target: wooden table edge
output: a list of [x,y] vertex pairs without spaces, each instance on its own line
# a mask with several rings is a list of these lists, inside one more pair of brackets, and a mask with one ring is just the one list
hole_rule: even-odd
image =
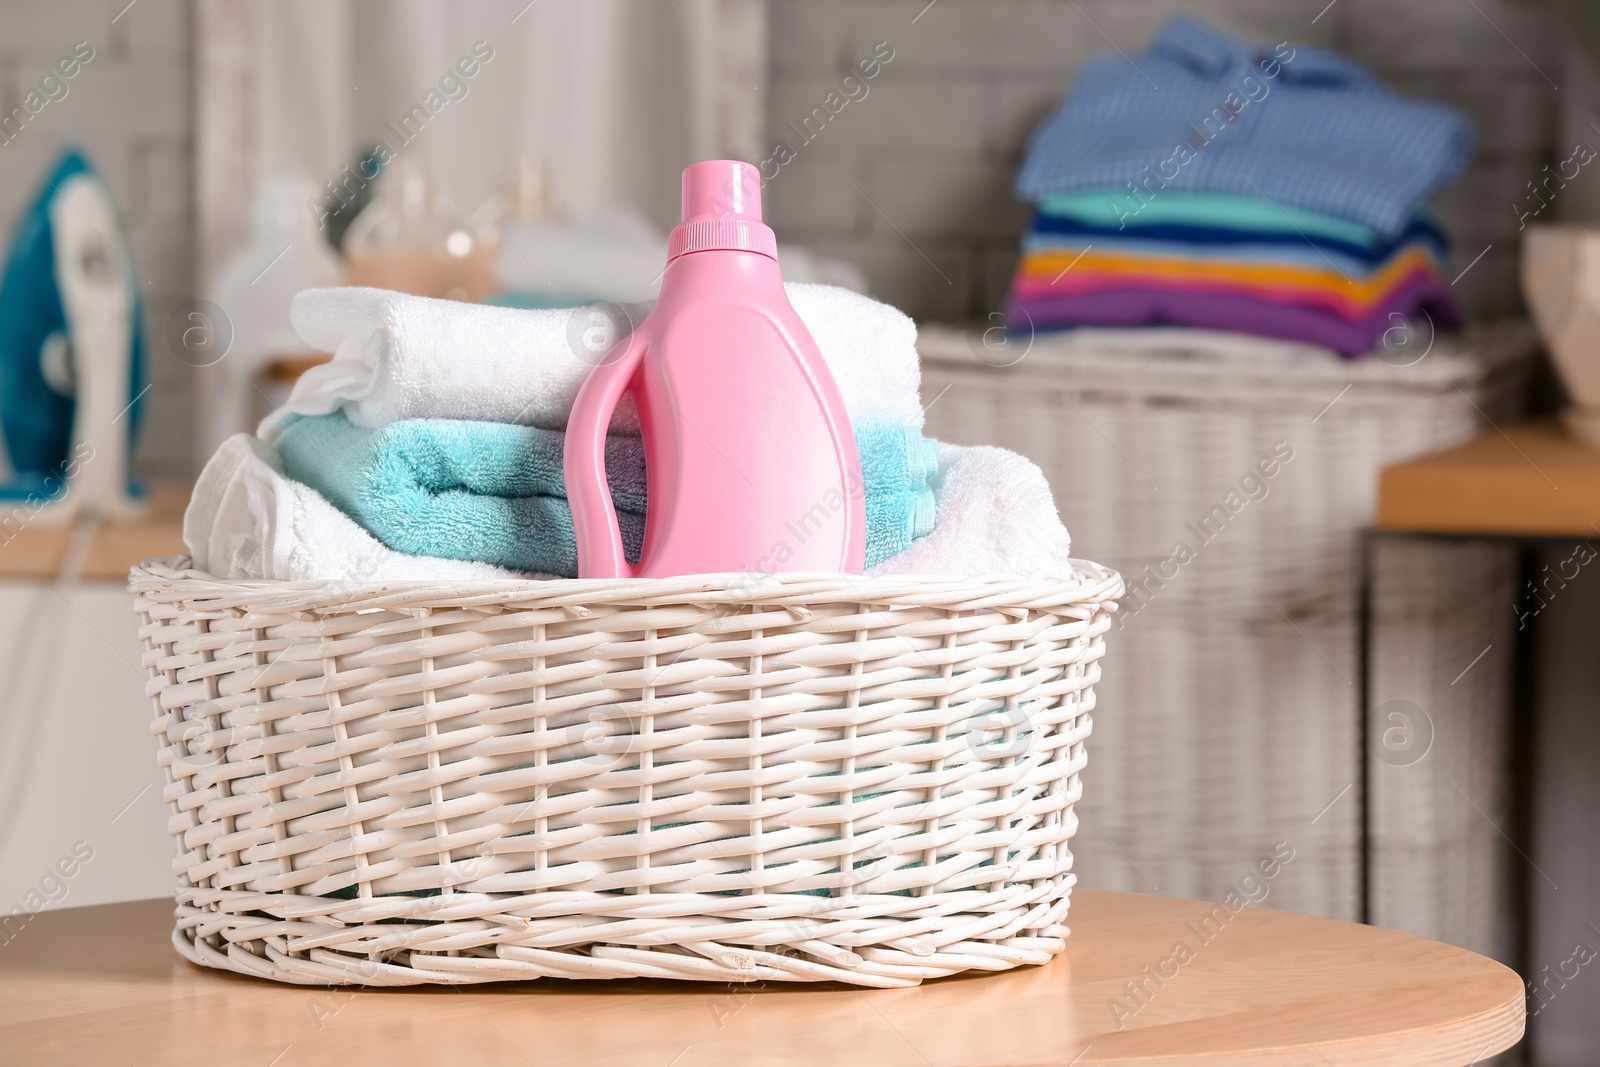
[[[1327,1062],[1331,1066],[1382,1064],[1384,1067],[1465,1067],[1516,1045],[1525,1034],[1524,985],[1519,975],[1509,967],[1459,947],[1380,928],[1268,909],[1248,909],[1265,915],[1292,916],[1318,925],[1351,926],[1392,946],[1396,938],[1417,942],[1459,960],[1470,956],[1473,973],[1462,978],[1486,986],[1476,994],[1453,994],[1447,986],[1438,994],[1448,1002],[1453,995],[1469,995],[1480,1002],[1495,1000],[1491,1006],[1464,1016],[1350,1036],[1318,1038],[1314,1045],[1302,1035],[1303,1045],[1287,1037],[1251,1044],[1250,1036],[1239,1038],[1248,1047],[1230,1051],[1225,1040],[1209,1052],[1194,1054],[1151,1048],[1136,1050],[1107,1047],[1108,1033],[1084,1033],[1089,1046],[1081,1051],[1067,1049],[1067,1060],[1074,1053],[1076,1067],[1110,1064],[1118,1067],[1284,1067],[1287,1064]],[[171,917],[175,903],[166,897],[42,913],[60,916],[47,925],[55,926],[74,912],[96,912],[99,922],[88,927],[136,913],[146,942],[140,955],[155,973],[184,972],[178,983],[188,989],[184,996],[191,1009],[213,999],[219,1005],[260,990],[263,1010],[278,1011],[273,1002],[281,1002],[283,993],[313,993],[333,987],[287,985],[203,966],[184,959],[171,942]],[[972,1055],[934,1057],[942,1067],[1042,1067],[1044,1062],[1025,1052],[1022,1057]],[[651,990],[627,990],[609,983],[583,983],[552,978],[567,992],[651,996]],[[1293,1005],[1269,999],[1273,987],[1259,991],[1263,1000],[1295,1032],[1312,1022]],[[1151,902],[1203,905],[1205,903],[1139,894],[1095,893],[1083,889],[1081,895],[1108,898],[1142,898]],[[1072,938],[1068,939],[1068,953],[1038,967],[1027,967],[1009,973],[1019,976],[1065,965],[1070,972],[1073,966]],[[895,1030],[910,1021],[905,1010],[896,1010],[886,1003],[873,1009]],[[1005,975],[967,975],[938,980],[923,988],[932,989],[950,983],[1005,981]],[[871,998],[902,997],[913,990],[832,989]],[[497,990],[516,993],[515,983],[455,988],[468,996]],[[1101,933],[1083,946],[1093,954],[1115,928],[1097,921]],[[109,1020],[93,1007],[85,1017],[92,1027]],[[774,994],[807,989],[807,983],[782,983],[783,989],[770,989]],[[397,987],[393,993],[439,990],[428,986]],[[717,995],[717,988],[681,990],[687,994]],[[7,970],[7,958],[0,957],[0,972]],[[23,930],[24,939],[43,932]],[[595,1050],[598,1062],[605,1058],[604,1050]],[[24,973],[37,964],[22,963]],[[402,1010],[403,996],[392,1009]],[[1261,1004],[1254,1006],[1258,1015],[1264,1014]],[[156,952],[168,962],[154,960]],[[11,1025],[0,1026],[0,1036]],[[1308,1048],[1317,1054],[1307,1059]]]

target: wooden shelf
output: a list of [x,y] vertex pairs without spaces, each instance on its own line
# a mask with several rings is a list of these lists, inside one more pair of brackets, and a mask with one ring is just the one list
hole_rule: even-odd
[[[104,522],[96,529],[84,555],[80,575],[83,579],[125,581],[129,567],[150,558],[167,558],[185,550],[182,539],[182,515],[189,497],[189,486],[151,486],[147,513],[138,519]],[[79,524],[50,525],[36,518],[25,523],[8,541],[0,535],[0,578],[27,578],[52,577],[59,574]]]
[[1460,446],[1384,469],[1381,474],[1376,526],[1385,532],[1536,537],[1576,536],[1600,538],[1600,449],[1577,440],[1552,421],[1507,425]]

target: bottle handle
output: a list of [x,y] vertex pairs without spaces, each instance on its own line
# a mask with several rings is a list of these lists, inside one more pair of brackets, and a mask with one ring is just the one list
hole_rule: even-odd
[[627,561],[605,466],[606,435],[616,406],[631,384],[648,345],[641,326],[617,343],[581,386],[570,413],[564,443],[563,470],[572,517],[580,578],[637,578],[641,569]]

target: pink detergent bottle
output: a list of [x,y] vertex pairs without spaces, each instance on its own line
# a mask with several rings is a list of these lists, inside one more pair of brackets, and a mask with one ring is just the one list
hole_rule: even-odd
[[[735,160],[692,164],[682,175],[682,222],[671,234],[659,300],[640,326],[615,346],[579,389],[566,430],[564,471],[575,531],[580,577],[661,577],[696,573],[815,571],[862,573],[865,547],[864,489],[855,439],[844,403],[819,348],[787,300],[778,266],[774,232],[763,223],[757,169]],[[627,563],[604,467],[605,439],[614,409],[625,391],[633,393],[645,449],[649,502],[639,566]]]

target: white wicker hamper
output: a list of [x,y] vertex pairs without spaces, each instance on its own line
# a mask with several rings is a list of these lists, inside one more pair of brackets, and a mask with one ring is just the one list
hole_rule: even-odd
[[[1506,323],[1435,339],[1396,336],[1394,349],[1354,362],[1305,346],[1192,331],[1148,335],[1141,344],[1123,332],[1086,330],[999,341],[999,334],[927,328],[919,338],[929,435],[960,444],[993,443],[1017,450],[1041,466],[1078,552],[1117,567],[1128,584],[1116,622],[1118,649],[1099,690],[1118,709],[1097,734],[1090,798],[1079,813],[1087,828],[1075,845],[1092,887],[1221,899],[1280,841],[1296,851],[1271,886],[1267,905],[1346,919],[1363,918],[1363,725],[1361,721],[1361,532],[1371,525],[1380,468],[1467,439],[1517,412],[1534,342],[1526,324]],[[1459,611],[1509,614],[1494,584],[1471,583],[1452,599]],[[1484,645],[1431,651],[1460,670]],[[1421,817],[1387,805],[1373,810],[1383,818]],[[1408,586],[1420,603],[1437,597],[1437,587]],[[1410,835],[1398,826],[1374,828],[1377,835]],[[1418,572],[1446,581],[1447,567]],[[1194,550],[1179,563],[1180,541]]]
[[1120,577],[1090,562],[1054,579],[849,578],[836,575],[351,586],[217,580],[179,558],[131,572],[177,857],[175,947],[193,962],[292,983],[386,986],[560,977],[820,981],[894,987],[953,973],[1041,963],[1063,950],[1084,745]]

